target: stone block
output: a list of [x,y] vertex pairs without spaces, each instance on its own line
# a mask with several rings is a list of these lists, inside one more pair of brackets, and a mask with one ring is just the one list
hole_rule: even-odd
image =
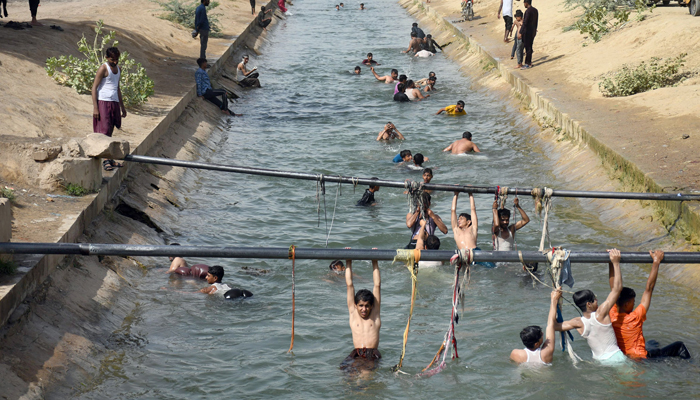
[[129,142],[121,139],[117,139],[98,133],[92,133],[82,140],[80,144],[86,156],[96,158],[123,159],[123,157],[129,153]]
[[34,160],[38,162],[43,162],[50,161],[56,158],[62,150],[62,146],[53,146],[48,148],[36,150],[33,154]]
[[67,143],[63,145],[64,154],[70,157],[84,157],[84,153],[78,140],[74,139],[70,139]]
[[95,191],[99,189],[102,181],[102,166],[99,158],[60,158],[49,163],[40,174],[40,187],[44,190],[58,190],[63,185],[70,183],[79,185],[89,190]]

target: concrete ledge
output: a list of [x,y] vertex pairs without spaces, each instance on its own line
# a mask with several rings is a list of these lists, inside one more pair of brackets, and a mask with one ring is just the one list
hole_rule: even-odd
[[[27,294],[32,292],[45,281],[55,267],[66,257],[62,255],[46,255],[41,257],[35,265],[13,285],[11,289],[0,299],[0,326],[4,325],[15,308],[23,301]],[[124,168],[119,168],[113,176],[100,189],[97,195],[93,200],[80,214],[69,228],[57,242],[61,243],[71,243],[75,242],[91,222],[103,209],[118,191],[124,180],[130,173],[133,163],[125,163]],[[196,85],[192,76],[193,85],[183,96],[180,100],[130,154],[145,155],[179,117],[183,113],[190,102],[196,99]],[[217,61],[213,63],[209,71],[209,75],[217,74],[224,66],[236,48],[245,46],[251,43],[257,43],[258,37],[262,30],[254,19],[248,26],[230,45]],[[265,6],[276,9],[276,4],[271,1]]]
[[[619,178],[630,190],[643,192],[666,193],[676,186],[671,182],[654,180],[648,176],[636,165],[610,147],[600,141],[596,137],[581,126],[580,122],[560,110],[536,88],[530,86],[503,64],[486,51],[476,40],[470,37],[444,17],[420,0],[400,0],[400,5],[406,9],[415,8],[454,35],[457,40],[462,42],[480,56],[494,64],[503,79],[512,86],[514,91],[521,101],[538,115],[550,120],[562,129],[562,133],[576,143],[584,143],[600,157],[605,168]],[[661,223],[668,228],[674,226],[676,230],[674,234],[694,245],[700,244],[700,204],[663,201],[648,201],[661,216]]]

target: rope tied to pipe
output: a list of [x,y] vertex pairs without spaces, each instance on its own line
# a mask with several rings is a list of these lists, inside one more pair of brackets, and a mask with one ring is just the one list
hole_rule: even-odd
[[289,353],[292,351],[294,343],[294,337],[295,315],[295,252],[296,246],[292,245],[289,248],[289,254],[288,258],[292,260],[292,321],[291,340],[290,347],[287,353]]
[[[548,216],[552,205],[552,201],[551,199],[553,191],[551,188],[546,188],[546,187],[542,189],[542,196],[537,198],[535,202],[540,201],[540,205],[544,210],[545,213],[542,222],[542,234],[539,249],[540,253],[544,251],[544,242],[546,236],[550,248],[552,247],[548,229]],[[536,190],[541,190],[539,189],[533,189],[533,193]]]
[[[462,249],[457,251],[455,255],[450,259],[451,264],[455,269],[455,278],[453,286],[453,292],[451,316],[449,325],[447,331],[444,336],[443,341],[438,351],[429,364],[421,372],[418,376],[432,376],[442,371],[446,366],[447,350],[451,342],[452,346],[452,350],[451,359],[458,358],[457,343],[454,331],[454,325],[458,323],[458,305],[460,297],[460,288],[459,279],[460,271],[465,267],[465,275],[469,274],[470,265],[473,261],[473,250],[469,249]],[[429,370],[440,358],[442,354],[442,360],[439,365],[431,370]]]
[[407,192],[409,212],[414,212],[417,207],[420,211],[420,215],[422,219],[427,221],[425,213],[425,203],[428,198],[429,194],[424,191],[423,186],[423,182],[418,182],[410,180],[406,180],[404,183],[405,188]]
[[403,344],[399,362],[391,368],[393,372],[400,372],[405,355],[408,336],[411,321],[415,302],[418,271],[421,251],[417,249],[396,249],[396,255],[392,263],[392,264],[398,261],[404,262],[411,275],[412,282],[411,299],[410,309],[407,324],[403,336]]
[[504,209],[505,207],[508,196],[508,190],[509,188],[505,186],[499,186],[496,194],[497,194],[499,205],[499,209]]
[[323,174],[317,175],[316,192],[317,211],[318,221],[317,226],[320,226],[320,196],[323,195],[324,203],[324,215],[325,213],[325,183]]
[[351,177],[351,181],[353,185],[353,194],[355,194],[355,190],[359,182],[359,178]]

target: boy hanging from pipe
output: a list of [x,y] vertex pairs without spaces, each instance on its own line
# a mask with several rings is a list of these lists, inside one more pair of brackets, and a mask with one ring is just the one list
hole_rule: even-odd
[[372,370],[376,368],[381,355],[378,349],[379,339],[379,333],[381,326],[380,311],[381,299],[380,290],[381,284],[380,273],[377,260],[372,260],[374,290],[361,289],[355,293],[352,272],[352,260],[346,260],[345,274],[347,289],[347,303],[349,314],[349,323],[352,334],[354,349],[350,354],[341,364],[341,369],[350,372],[359,372]]

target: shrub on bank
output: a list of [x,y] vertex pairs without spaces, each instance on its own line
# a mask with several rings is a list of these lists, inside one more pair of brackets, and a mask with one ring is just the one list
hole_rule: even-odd
[[686,75],[679,73],[681,68],[684,64],[687,53],[682,53],[678,57],[667,59],[663,62],[661,58],[654,57],[648,62],[643,62],[634,68],[626,65],[609,77],[604,78],[599,84],[599,88],[603,95],[607,97],[616,97],[629,96],[634,94],[665,87],[677,85]]
[[[45,68],[49,76],[60,84],[74,88],[80,94],[90,94],[97,70],[105,61],[104,49],[119,45],[115,38],[115,32],[111,30],[108,34],[102,35],[103,21],[99,20],[96,24],[95,31],[96,35],[92,45],[88,44],[84,35],[77,44],[79,51],[83,54],[84,58],[69,56],[54,57],[47,59]],[[129,57],[129,53],[125,51],[121,53],[119,64],[121,71],[120,87],[122,92],[122,98],[125,106],[132,107],[146,102],[149,97],[154,94],[154,83],[147,75],[141,64]]]
[[[164,12],[160,17],[161,18],[176,23],[192,31],[195,27],[195,10],[202,3],[198,0],[193,1],[187,0],[173,0],[163,1],[153,0],[161,6]],[[220,5],[217,1],[212,1],[207,8],[207,16],[211,30],[210,37],[221,37],[221,32],[220,23],[218,18],[222,14],[212,13],[209,12]]]
[[582,34],[587,36],[595,42],[600,41],[604,35],[628,22],[630,14],[634,9],[637,13],[637,20],[641,21],[646,18],[645,11],[653,12],[655,4],[648,8],[646,0],[565,0],[565,8],[569,10],[582,9],[583,13],[575,18],[577,18],[574,24],[563,29],[566,31],[576,29]]

